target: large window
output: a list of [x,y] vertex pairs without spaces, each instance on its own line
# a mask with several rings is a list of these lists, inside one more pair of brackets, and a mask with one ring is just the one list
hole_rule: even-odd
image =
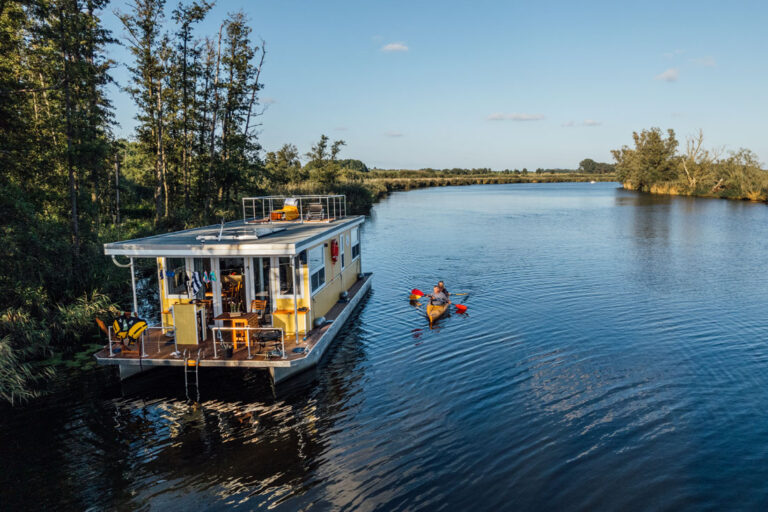
[[352,231],[352,239],[351,243],[352,247],[351,246],[352,258],[353,260],[360,255],[360,245],[359,232],[359,228],[353,228]]
[[324,245],[317,246],[309,251],[309,267],[311,287],[311,291],[314,292],[320,289],[325,283],[325,254]]
[[166,258],[165,263],[165,274],[162,278],[166,279],[167,284],[168,296],[174,296],[185,295],[188,293],[187,286],[187,282],[186,263],[184,258]]
[[294,290],[294,278],[291,268],[291,259],[287,257],[278,257],[279,273],[279,295],[292,295]]
[[225,312],[241,312],[247,310],[246,297],[246,293],[244,283],[244,258],[222,258],[219,260],[220,270],[220,281],[222,293],[222,305]]

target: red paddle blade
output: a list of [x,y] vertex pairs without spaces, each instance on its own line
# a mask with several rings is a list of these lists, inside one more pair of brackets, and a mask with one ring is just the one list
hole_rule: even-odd
[[455,304],[456,309],[458,313],[463,313],[467,311],[467,306],[466,306],[462,304]]
[[411,294],[416,296],[421,297],[425,295],[425,293],[418,289],[413,289],[411,292]]

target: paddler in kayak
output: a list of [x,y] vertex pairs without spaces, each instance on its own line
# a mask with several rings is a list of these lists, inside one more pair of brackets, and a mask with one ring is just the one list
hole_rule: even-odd
[[442,288],[439,284],[434,286],[432,294],[426,295],[430,298],[429,303],[433,305],[440,306],[449,305],[451,302],[448,295],[443,286]]
[[444,293],[446,297],[449,297],[451,295],[445,287],[444,282],[443,280],[439,281],[437,287]]
[[426,315],[429,320],[430,324],[439,318],[447,311],[450,301],[447,295],[441,290],[439,286],[435,286],[433,289],[433,293],[428,295],[429,301],[427,305]]

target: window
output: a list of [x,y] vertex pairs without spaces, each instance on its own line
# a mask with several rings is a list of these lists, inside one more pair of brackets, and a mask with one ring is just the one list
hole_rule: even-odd
[[342,270],[346,265],[345,257],[346,237],[343,233],[339,238],[340,249],[339,253],[341,264],[341,265]]
[[168,296],[172,296],[184,295],[188,294],[187,287],[186,263],[184,258],[166,258],[165,263],[165,274],[163,277],[167,283]]
[[220,258],[219,262],[220,270],[219,280],[221,287],[222,306],[226,312],[245,311],[247,306],[246,301],[246,295],[244,283],[244,258]]
[[359,232],[359,228],[354,228],[352,231],[352,239],[351,243],[352,247],[351,249],[352,255],[352,259],[357,258],[360,254],[360,245]]
[[[211,260],[208,258],[201,259],[196,257],[193,261],[193,267],[195,272],[197,272],[202,284],[196,296],[197,299],[204,299],[212,297],[212,284],[210,280],[211,266]],[[205,276],[209,276],[206,283]]]
[[293,295],[293,287],[294,281],[291,269],[291,260],[287,257],[278,257],[279,279],[279,294],[284,295]]
[[325,283],[325,252],[324,245],[321,245],[314,248],[309,251],[309,267],[311,287],[311,291],[314,292],[320,289]]

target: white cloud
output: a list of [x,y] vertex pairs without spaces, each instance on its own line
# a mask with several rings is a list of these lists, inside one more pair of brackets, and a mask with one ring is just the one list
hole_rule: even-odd
[[391,130],[385,132],[384,135],[388,137],[395,138],[402,137],[403,135],[402,133],[398,131]]
[[696,58],[690,59],[690,62],[705,67],[716,67],[716,60],[712,57],[708,56],[706,57]]
[[403,43],[399,42],[395,42],[393,43],[389,43],[385,45],[381,48],[381,51],[386,52],[407,52],[409,49],[407,45]]
[[674,82],[678,80],[679,76],[679,72],[678,68],[670,68],[659,74],[654,79],[669,82]]
[[672,58],[681,54],[685,53],[685,50],[681,49],[676,49],[672,52],[663,53],[666,58]]
[[505,120],[518,121],[533,121],[542,120],[546,117],[541,114],[517,113],[506,114],[504,113],[493,113],[487,117],[487,120],[494,121],[501,121]]
[[266,97],[262,99],[261,98],[261,103],[265,105],[271,105],[277,103],[277,100],[271,97]]
[[[602,122],[597,120],[587,119],[580,123],[579,122],[579,126],[593,127],[602,125]],[[573,127],[577,126],[577,123],[571,120],[566,122],[561,125],[563,127]]]

